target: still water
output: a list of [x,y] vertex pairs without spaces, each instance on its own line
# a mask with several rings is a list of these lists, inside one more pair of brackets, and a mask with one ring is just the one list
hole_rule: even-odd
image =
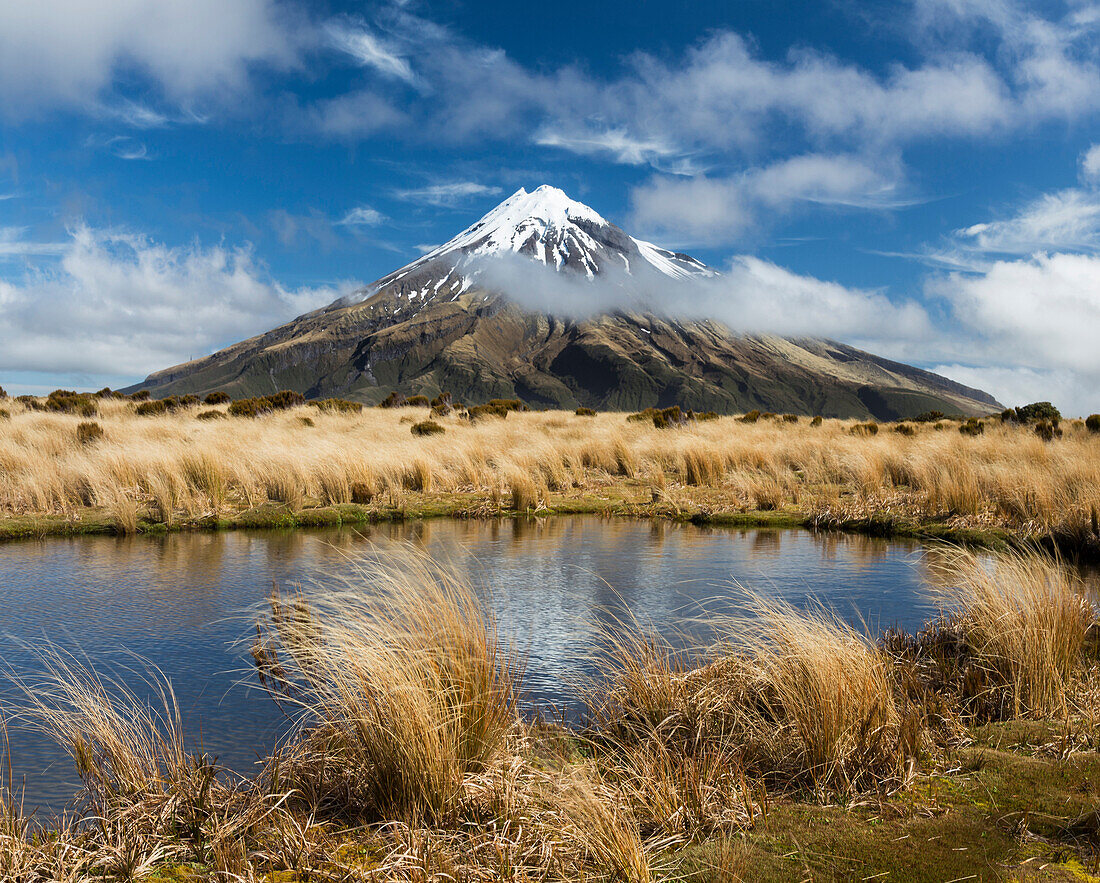
[[[35,650],[48,641],[79,655],[89,667],[134,681],[135,655],[156,665],[172,681],[188,734],[225,765],[247,773],[286,730],[289,722],[276,705],[254,686],[247,646],[257,616],[274,583],[291,588],[347,574],[355,557],[400,541],[418,544],[466,569],[495,610],[502,634],[526,656],[528,702],[533,706],[569,703],[568,683],[592,671],[594,637],[607,616],[629,614],[660,629],[711,638],[705,624],[707,614],[737,614],[737,584],[781,596],[799,605],[814,597],[851,621],[876,629],[898,623],[911,631],[936,612],[928,594],[927,551],[917,543],[791,530],[737,530],[586,517],[539,521],[440,521],[353,529],[176,534],[160,537],[54,539],[0,545],[0,657],[14,672],[35,672]],[[59,749],[38,736],[15,729],[9,737],[16,784],[24,783],[27,806],[59,812],[78,788],[69,761]]]

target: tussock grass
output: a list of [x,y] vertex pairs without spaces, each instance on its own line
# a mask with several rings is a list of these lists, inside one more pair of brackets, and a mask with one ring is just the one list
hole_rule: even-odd
[[[306,508],[345,498],[341,486],[370,485],[376,505],[400,493],[481,496],[469,508],[490,508],[515,471],[524,471],[554,497],[599,499],[657,506],[659,511],[721,513],[767,510],[795,512],[824,527],[856,521],[935,522],[951,528],[1004,529],[1023,537],[1053,537],[1073,548],[1100,549],[1100,536],[1092,527],[1091,511],[1100,509],[1100,447],[1089,429],[1063,423],[1063,437],[1046,443],[1025,425],[989,420],[983,433],[972,437],[934,430],[935,424],[907,422],[912,435],[886,430],[873,435],[852,434],[853,421],[825,420],[819,426],[768,419],[746,422],[734,417],[690,421],[671,432],[609,412],[581,419],[567,412],[530,412],[499,406],[508,419],[466,420],[457,412],[432,418],[446,433],[416,437],[400,422],[407,409],[299,407],[257,414],[253,419],[197,420],[193,408],[139,419],[131,401],[95,398],[103,438],[90,445],[77,442],[78,414],[34,409],[15,399],[6,405],[12,417],[0,422],[0,515],[72,515],[87,507],[89,486],[109,501],[113,489],[132,498],[143,516],[162,518],[165,511],[151,488],[163,479],[176,489],[176,519],[255,507],[272,498]],[[316,427],[304,433],[297,417],[308,412]],[[649,499],[654,486],[662,488],[657,502]]]
[[363,565],[351,587],[326,593],[272,598],[270,621],[253,653],[265,679],[302,708],[305,717],[296,743],[281,761],[278,775],[316,803],[337,803],[375,818],[441,819],[454,810],[466,776],[487,769],[502,750],[506,736],[516,723],[515,699],[518,662],[498,642],[495,626],[465,582],[454,571],[407,547],[400,556],[389,556],[388,562]]
[[1035,553],[1004,556],[988,561],[964,550],[949,550],[939,557],[936,566],[943,584],[938,593],[947,613],[944,632],[965,643],[965,652],[980,670],[985,692],[1000,694],[996,702],[1009,705],[999,716],[1064,716],[1068,713],[1067,698],[1075,678],[1080,674],[1086,635],[1098,614],[1086,597],[1080,575],[1056,561]]

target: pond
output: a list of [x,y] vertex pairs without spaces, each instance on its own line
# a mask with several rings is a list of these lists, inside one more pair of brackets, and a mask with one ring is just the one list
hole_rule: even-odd
[[[467,570],[496,612],[502,634],[526,656],[527,707],[569,706],[571,682],[594,671],[592,652],[599,629],[609,616],[629,614],[667,633],[685,634],[703,644],[713,639],[707,617],[738,613],[740,585],[803,604],[815,597],[851,622],[876,630],[897,623],[912,631],[934,614],[925,549],[917,543],[793,530],[747,530],[577,516],[531,521],[431,521],[350,529],[173,534],[157,537],[90,537],[0,544],[0,654],[15,674],[41,669],[36,653],[49,642],[75,654],[90,667],[136,683],[143,659],[158,667],[173,684],[189,736],[228,767],[248,773],[289,726],[285,714],[255,685],[248,649],[256,618],[274,584],[292,588],[348,573],[354,558],[402,541],[417,544]],[[25,787],[26,807],[59,812],[79,787],[65,753],[41,736],[15,728],[9,738],[16,787]]]

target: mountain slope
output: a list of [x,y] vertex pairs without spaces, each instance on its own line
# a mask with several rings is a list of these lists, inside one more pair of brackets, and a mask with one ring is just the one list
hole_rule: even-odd
[[[999,408],[994,398],[929,372],[895,363],[831,341],[739,335],[715,321],[681,321],[653,314],[642,299],[633,302],[636,282],[683,285],[717,274],[695,259],[637,240],[555,188],[544,186],[529,194],[522,189],[455,238],[363,290],[269,332],[206,357],[150,375],[142,386],[162,395],[223,389],[236,397],[293,388],[311,397],[338,396],[376,403],[392,390],[433,395],[445,389],[469,404],[495,397],[519,397],[535,405],[632,410],[673,404],[728,413],[754,409],[892,419],[934,409],[952,413],[986,413]],[[572,280],[612,279],[623,291],[622,303],[636,306],[577,322],[523,306],[514,291],[502,290],[489,268],[502,255],[538,262]]]

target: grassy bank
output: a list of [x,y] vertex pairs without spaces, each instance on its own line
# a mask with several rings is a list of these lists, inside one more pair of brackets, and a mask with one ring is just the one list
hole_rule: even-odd
[[1045,441],[1031,426],[986,420],[979,435],[952,421],[875,427],[843,421],[722,418],[663,428],[619,414],[583,416],[560,412],[485,413],[476,421],[453,415],[432,419],[444,431],[417,435],[410,430],[428,416],[425,408],[364,409],[360,414],[301,406],[253,417],[222,417],[226,407],[185,406],[167,413],[140,414],[132,401],[97,399],[92,417],[34,410],[10,400],[0,421],[0,538],[103,531],[130,532],[214,527],[327,524],[442,515],[473,517],[514,513],[591,512],[739,524],[798,524],[881,534],[966,539],[992,543],[1045,540],[1067,552],[1100,553],[1100,436],[1075,423],[1062,423],[1062,435]]
[[873,641],[820,608],[803,611],[746,591],[743,621],[715,622],[715,646],[686,656],[632,623],[609,628],[593,651],[603,660],[598,679],[568,687],[583,698],[584,713],[569,726],[522,718],[523,657],[498,639],[496,626],[461,575],[411,549],[365,565],[344,583],[306,594],[274,595],[251,648],[258,679],[300,722],[284,744],[250,779],[231,776],[196,750],[184,733],[167,684],[155,709],[61,655],[45,655],[46,676],[23,684],[27,699],[18,717],[69,751],[85,784],[75,815],[34,835],[10,791],[0,813],[0,875],[19,880],[649,880],[1095,880],[1100,856],[1100,729],[1096,610],[1085,600],[1077,576],[1047,558],[1011,555],[987,564],[962,551],[941,558],[944,616],[915,635],[889,633]]

